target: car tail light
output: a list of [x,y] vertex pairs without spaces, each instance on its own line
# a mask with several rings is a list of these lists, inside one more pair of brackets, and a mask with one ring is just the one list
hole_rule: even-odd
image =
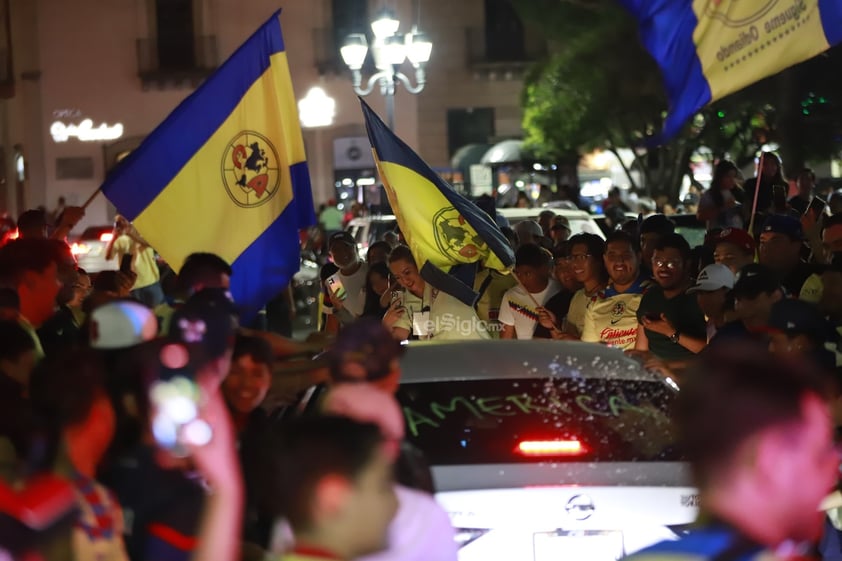
[[74,255],[84,255],[88,253],[90,249],[86,244],[82,243],[73,243],[71,246],[71,253]]
[[14,240],[19,238],[19,231],[16,227],[8,236],[8,240]]
[[100,235],[99,240],[100,242],[104,242],[106,243],[112,241],[113,237],[113,233],[111,232],[105,232]]
[[587,448],[578,440],[571,439],[567,440],[526,440],[519,442],[516,448],[516,452],[524,456],[533,457],[574,456],[582,455],[587,453]]
[[460,549],[471,543],[490,531],[487,529],[456,528],[454,538],[457,544]]

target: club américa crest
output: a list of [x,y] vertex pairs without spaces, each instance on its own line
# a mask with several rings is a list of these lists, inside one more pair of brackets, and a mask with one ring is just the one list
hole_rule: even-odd
[[252,131],[242,131],[227,145],[222,161],[222,176],[225,189],[234,203],[241,207],[247,208],[260,206],[268,202],[278,190],[280,179],[278,154],[271,142],[262,134]]
[[473,230],[458,210],[451,206],[440,210],[433,216],[433,232],[439,250],[444,254],[463,262],[469,262],[486,250],[487,246],[484,240],[477,234]]

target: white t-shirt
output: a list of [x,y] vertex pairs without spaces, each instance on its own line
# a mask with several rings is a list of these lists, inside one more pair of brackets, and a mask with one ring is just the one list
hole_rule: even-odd
[[[366,278],[368,270],[367,264],[362,263],[357,271],[351,275],[347,276],[338,271],[325,280],[326,288],[332,300],[336,298],[336,290],[331,283],[331,279],[338,279],[341,284],[341,290],[340,294],[344,291],[344,297],[342,301],[344,308],[355,316],[360,317],[364,311],[365,301],[365,290]],[[335,312],[334,307],[325,307],[325,312],[331,314]]]
[[[538,323],[538,313],[532,298],[542,306],[561,289],[557,281],[550,279],[546,288],[538,293],[532,293],[531,299],[522,285],[517,285],[508,290],[504,295],[501,304],[499,316],[499,321],[505,325],[514,326],[516,334],[518,339],[531,339]],[[556,319],[560,321],[561,317]]]
[[406,290],[403,296],[405,314],[393,325],[408,330],[419,339],[458,340],[488,339],[487,323],[479,319],[474,309],[466,305],[456,298],[442,291],[435,289],[428,283],[424,287],[423,297],[419,298]]
[[381,552],[358,559],[355,561],[456,561],[458,557],[458,548],[454,538],[455,532],[447,514],[431,495],[396,484],[395,489],[399,504],[397,513],[389,526],[388,535],[389,548]]

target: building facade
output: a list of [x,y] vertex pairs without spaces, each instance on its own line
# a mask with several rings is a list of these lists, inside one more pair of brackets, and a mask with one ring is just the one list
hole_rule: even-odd
[[[392,9],[401,21],[400,33],[417,24],[434,42],[425,89],[416,96],[398,88],[395,99],[395,131],[433,166],[447,173],[453,154],[463,145],[520,137],[522,75],[528,63],[543,54],[544,44],[531,38],[504,0],[235,0],[0,0],[0,142],[2,146],[0,205],[14,216],[24,209],[42,205],[51,210],[62,196],[69,205],[82,205],[95,192],[108,173],[263,22],[279,7],[296,96],[301,100],[313,86],[320,86],[335,102],[335,115],[330,125],[304,130],[316,204],[341,195],[356,199],[373,176],[359,103],[338,49],[346,34],[368,32],[369,22],[384,8]],[[92,200],[82,227],[109,223],[115,211],[101,195]],[[385,101],[377,90],[365,99],[382,115]],[[413,68],[407,63],[402,69],[411,77]]]

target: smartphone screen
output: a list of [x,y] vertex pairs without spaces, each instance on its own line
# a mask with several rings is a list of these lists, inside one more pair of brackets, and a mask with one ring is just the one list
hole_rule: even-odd
[[347,296],[347,293],[343,284],[341,280],[337,274],[330,276],[327,280],[328,286],[331,292],[331,294],[340,300],[345,300]]
[[805,214],[812,212],[815,217],[819,216],[823,213],[827,203],[816,197],[814,197],[809,205]]

